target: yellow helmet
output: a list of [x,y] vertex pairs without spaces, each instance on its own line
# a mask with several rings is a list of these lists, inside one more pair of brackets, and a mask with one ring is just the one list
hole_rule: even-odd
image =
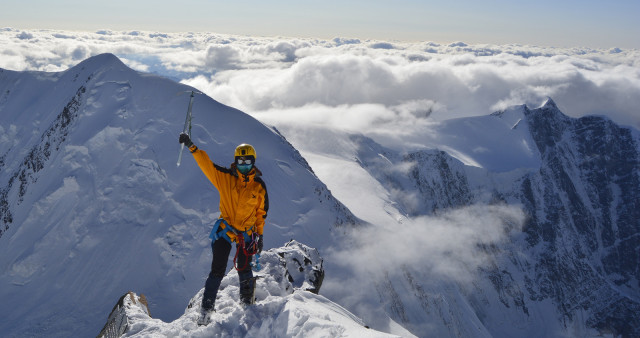
[[235,157],[249,156],[253,156],[254,160],[257,158],[255,148],[249,144],[241,144],[236,147],[235,152]]

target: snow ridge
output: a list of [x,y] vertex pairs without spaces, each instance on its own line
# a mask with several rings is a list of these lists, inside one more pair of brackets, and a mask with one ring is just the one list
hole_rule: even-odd
[[232,270],[224,277],[216,303],[216,311],[211,315],[212,322],[206,326],[197,326],[197,321],[204,288],[192,298],[183,315],[174,321],[167,323],[151,318],[146,303],[133,293],[127,293],[118,301],[99,337],[107,338],[124,336],[131,337],[144,337],[150,335],[204,337],[218,336],[241,337],[307,337],[311,336],[354,337],[398,337],[370,329],[358,318],[340,306],[317,294],[320,290],[323,275],[322,260],[317,251],[292,240],[283,247],[263,252],[260,258],[262,268],[257,274],[256,303],[248,307],[241,305],[238,300],[237,273]]

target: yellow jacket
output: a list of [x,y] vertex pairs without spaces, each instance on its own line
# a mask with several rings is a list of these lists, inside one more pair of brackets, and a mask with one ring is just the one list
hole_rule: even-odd
[[[217,189],[220,195],[220,203],[219,208],[223,219],[234,228],[241,231],[246,231],[249,235],[254,231],[261,235],[263,234],[263,229],[268,210],[268,196],[265,183],[261,178],[261,172],[254,166],[248,174],[244,175],[237,171],[234,164],[229,168],[222,167],[212,162],[206,152],[199,149],[194,145],[190,149],[198,165],[206,176]],[[232,241],[235,241],[235,235],[231,231],[227,232]]]

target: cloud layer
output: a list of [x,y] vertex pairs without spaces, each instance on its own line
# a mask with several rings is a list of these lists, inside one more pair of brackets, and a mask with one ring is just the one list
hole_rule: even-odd
[[407,124],[407,118],[418,121],[427,116],[437,120],[474,115],[484,115],[514,104],[540,105],[548,96],[553,97],[563,111],[572,116],[595,114],[606,115],[619,123],[640,127],[640,50],[599,50],[580,48],[566,49],[513,45],[468,45],[462,42],[444,44],[429,42],[406,43],[337,38],[327,40],[242,37],[216,34],[190,33],[115,32],[111,31],[83,32],[40,30],[27,31],[5,28],[0,30],[0,67],[15,70],[62,71],[90,56],[106,52],[114,53],[134,69],[160,74],[194,86],[221,102],[253,114],[269,112],[275,116],[295,113],[298,121],[344,128],[346,123],[334,121],[332,111],[357,121],[361,118],[363,107],[371,107],[370,128],[380,123],[396,125]]
[[392,229],[380,227],[371,227],[353,230],[346,238],[351,238],[348,249],[343,251],[339,250],[331,253],[333,261],[343,265],[356,274],[377,274],[379,278],[384,275],[404,273],[398,268],[398,262],[413,262],[418,258],[421,263],[415,262],[425,274],[434,276],[434,280],[452,280],[458,282],[467,282],[472,280],[474,271],[488,263],[492,253],[485,248],[507,241],[510,231],[521,231],[525,218],[523,211],[516,207],[504,205],[473,205],[467,207],[451,210],[438,216],[427,216],[405,219]]
[[[390,309],[401,307],[401,311],[423,313],[424,308],[411,308],[417,298],[424,302],[428,298],[448,297],[447,292],[460,286],[471,286],[481,268],[488,269],[498,260],[504,259],[496,248],[509,241],[511,233],[521,231],[525,218],[524,213],[518,207],[502,205],[474,205],[449,211],[437,216],[428,216],[408,219],[394,227],[368,227],[355,230],[343,236],[345,247],[328,253],[326,261],[345,271],[337,275],[352,277],[338,280],[328,275],[323,284],[323,293],[332,299],[338,299],[348,308],[357,309],[357,313],[378,328],[387,329],[380,323],[386,323],[386,314],[380,310],[381,306]],[[428,332],[436,336],[442,336],[434,330],[438,324],[439,316],[419,316],[417,321],[410,324],[421,327],[416,332]],[[438,311],[436,306],[433,311]]]

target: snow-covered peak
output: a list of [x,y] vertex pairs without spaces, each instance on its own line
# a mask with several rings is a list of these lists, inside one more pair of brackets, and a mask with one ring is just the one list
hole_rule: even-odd
[[508,125],[512,125],[511,129],[515,129],[525,116],[525,112],[529,108],[525,105],[517,105],[515,106],[511,106],[504,110],[492,113],[491,115],[499,118],[504,121]]
[[322,280],[318,277],[324,275],[322,260],[317,251],[293,240],[282,247],[263,252],[260,258],[261,270],[253,274],[258,277],[256,288],[256,303],[248,307],[242,306],[238,300],[238,274],[232,269],[223,280],[216,302],[216,310],[211,316],[211,323],[205,326],[198,326],[197,321],[200,311],[203,289],[192,298],[183,315],[171,322],[165,322],[152,318],[146,305],[148,301],[145,297],[130,292],[122,296],[112,311],[99,337],[117,337],[124,335],[129,337],[168,336],[209,337],[215,336],[228,337],[398,337],[369,329],[363,321],[339,305],[318,294]]
[[563,113],[552,99],[548,98],[546,102],[539,108],[532,109],[524,105],[517,105],[485,116],[469,117],[447,120],[433,126],[425,136],[424,144],[428,147],[442,149],[468,166],[483,168],[491,172],[507,172],[520,169],[536,169],[540,167],[541,155],[548,145],[557,142],[572,119]]
[[490,115],[446,120],[435,126],[428,136],[427,144],[432,148],[437,148],[445,151],[466,165],[483,168],[489,171],[498,172],[505,172],[522,168],[539,168],[539,154],[532,140],[527,123],[523,121],[528,109],[525,105],[511,107],[503,111],[497,112]]
[[[566,124],[571,118],[562,112],[551,98],[548,98],[543,105],[537,108],[533,109],[526,109],[525,114],[526,116],[531,117],[531,120],[538,120],[539,123],[550,124],[557,124],[558,126]],[[538,125],[536,128],[540,126]]]
[[532,109],[526,111],[526,118],[530,133],[537,147],[540,154],[544,154],[548,148],[559,142],[565,136],[568,126],[572,123],[573,119],[564,114],[550,97],[540,108]]
[[543,109],[553,109],[558,110],[558,108],[555,102],[552,98],[548,97],[547,99],[540,108]]
[[[87,336],[99,331],[98,323],[89,320],[107,314],[113,303],[125,290],[133,289],[149,296],[151,313],[164,320],[176,319],[188,299],[203,285],[211,263],[209,232],[219,213],[219,196],[186,150],[180,167],[176,166],[179,151],[178,136],[183,128],[191,88],[161,77],[138,73],[126,67],[111,54],[97,55],[61,73],[23,72],[0,72],[0,286],[0,298],[4,304],[21,304],[15,307],[0,306],[0,331],[9,335],[35,335],[46,330],[60,336]],[[269,192],[270,208],[265,229],[265,248],[277,247],[293,238],[322,250],[333,243],[336,229],[349,227],[359,222],[332,194],[310,169],[307,163],[281,134],[240,111],[221,104],[204,95],[196,95],[193,106],[192,140],[219,165],[228,166],[238,143],[250,143],[259,151],[258,163]],[[84,324],[73,327],[65,323],[64,318],[76,318]],[[53,307],[71,309],[67,312],[49,312]]]
[[74,67],[72,68],[89,68],[87,69],[110,68],[119,67],[123,69],[129,69],[118,57],[111,53],[104,53],[87,58],[89,59],[84,60]]

